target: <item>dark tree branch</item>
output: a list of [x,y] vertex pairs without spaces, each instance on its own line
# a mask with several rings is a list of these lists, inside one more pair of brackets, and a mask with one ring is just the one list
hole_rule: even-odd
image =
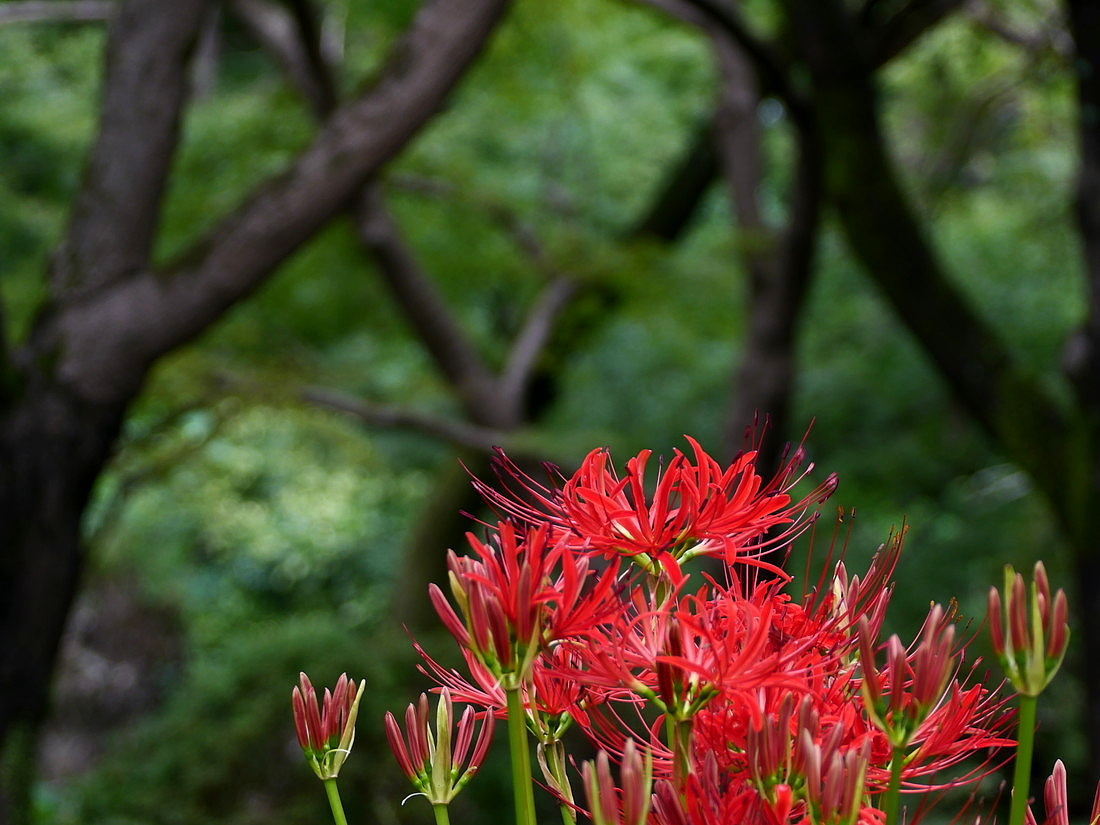
[[1070,25],[1075,45],[1075,75],[1079,110],[1078,141],[1080,160],[1075,205],[1085,267],[1088,313],[1086,322],[1067,355],[1068,365],[1079,399],[1095,420],[1100,420],[1100,115],[1100,6],[1087,0],[1071,0],[1068,4]]
[[267,0],[230,0],[229,7],[247,28],[256,40],[278,63],[287,77],[309,104],[315,115],[323,119],[331,111],[335,101],[331,83],[325,80],[328,76],[328,72],[318,72],[314,57],[305,45],[304,35],[293,15],[282,6]]
[[783,227],[771,228],[763,219],[758,201],[763,171],[758,114],[759,97],[754,67],[745,51],[713,26],[706,26],[716,54],[722,88],[716,113],[719,152],[740,239],[739,256],[748,274],[748,327],[734,381],[734,398],[724,432],[724,450],[730,455],[742,447],[744,429],[763,415],[768,421],[774,436],[763,440],[760,461],[765,470],[777,470],[790,428],[788,420],[795,376],[795,346],[798,326],[812,274],[815,244],[822,206],[822,163],[817,135],[806,120],[795,122],[796,170],[787,198],[788,210]]
[[1082,657],[1088,708],[1086,736],[1090,746],[1091,781],[1100,780],[1100,606],[1100,550],[1097,546],[1094,521],[1100,494],[1100,357],[1100,116],[1100,6],[1090,0],[1071,0],[1067,3],[1069,24],[1074,44],[1074,70],[1078,103],[1078,136],[1080,157],[1075,205],[1084,262],[1087,296],[1087,316],[1083,327],[1071,341],[1066,353],[1066,367],[1088,424],[1091,453],[1086,479],[1082,479],[1086,492],[1077,497],[1074,541],[1085,651]]
[[[670,242],[675,241],[688,223],[719,171],[714,145],[714,115],[708,122],[698,128],[688,149],[668,176],[648,209],[630,234],[651,237]],[[869,41],[869,58],[876,69],[885,65],[964,0],[916,0],[883,21],[873,24],[874,15],[868,15],[866,36]],[[701,3],[694,0],[640,0],[685,22],[705,29],[716,25],[736,44],[743,45],[748,34],[738,35],[738,19],[722,21],[722,7],[714,3]],[[760,50],[745,50],[759,74],[762,69],[760,96],[775,95],[789,106],[793,95],[788,86],[772,88],[767,80],[790,72],[778,50],[764,47],[765,63],[760,62]],[[780,72],[768,67],[781,64]],[[798,115],[802,107],[797,105],[793,114]]]
[[[1063,495],[1075,450],[1080,450],[1077,421],[1036,379],[1021,368],[1003,342],[978,315],[949,279],[912,210],[888,155],[880,128],[871,70],[855,51],[832,48],[834,44],[852,38],[851,23],[839,0],[787,0],[795,34],[802,43],[801,53],[812,56],[808,63],[814,86],[815,112],[832,168],[828,197],[835,206],[850,247],[945,378],[958,400],[1035,480],[1061,518],[1067,517]],[[1034,436],[1038,433],[1059,433],[1060,443]]]
[[0,3],[0,24],[26,22],[99,22],[109,19],[114,13],[119,4],[112,0],[28,0],[24,2],[10,2]]
[[876,19],[877,15],[870,13],[863,15],[861,38],[867,45],[869,62],[875,67],[884,65],[903,51],[948,15],[963,5],[966,0],[908,0],[901,7],[881,20]]
[[[115,286],[69,307],[41,332],[38,346],[55,351],[62,340],[58,371],[73,390],[94,401],[130,397],[152,360],[196,336],[233,304],[250,294],[274,269],[344,207],[363,184],[392,158],[440,107],[469,64],[477,56],[507,4],[505,0],[434,0],[423,7],[391,56],[379,81],[355,100],[333,113],[313,142],[284,173],[262,187],[169,270],[158,274],[143,268]],[[130,135],[130,142],[117,147],[123,158],[136,136]]]
[[413,430],[464,448],[472,448],[488,454],[497,446],[505,445],[510,437],[508,432],[463,421],[458,421],[429,415],[402,407],[374,404],[332,390],[320,388],[308,388],[301,391],[302,399],[310,403],[342,412],[370,426],[389,428],[400,428]]
[[[479,207],[508,233],[539,270],[549,275],[553,280],[534,308],[512,347],[511,353],[502,374],[496,377],[468,339],[429,276],[421,268],[387,209],[377,184],[365,185],[354,213],[360,240],[378,262],[383,277],[408,319],[447,380],[455,389],[466,411],[475,421],[518,422],[523,419],[524,395],[535,366],[552,332],[553,322],[575,292],[575,284],[556,273],[535,233],[512,211],[497,203],[479,203]],[[313,60],[281,60],[288,67],[296,64],[313,86],[333,85],[318,52]],[[303,25],[293,32],[287,24],[285,41],[271,41],[272,47],[302,56],[311,29]],[[455,188],[438,182],[420,182],[422,191],[426,186],[434,196],[454,196]]]
[[555,322],[575,295],[578,288],[577,283],[567,276],[558,275],[546,286],[530,311],[521,330],[513,342],[499,381],[499,391],[502,404],[505,408],[524,409],[526,391],[535,372],[538,360],[545,351],[548,342],[553,334]]
[[721,0],[682,0],[683,4],[701,13],[709,25],[715,28],[741,48],[755,67],[761,94],[774,95],[784,102],[792,119],[801,121],[806,110],[806,102],[796,89],[790,77],[791,66],[774,45],[757,37],[744,22],[736,10]]
[[467,414],[475,420],[484,422],[513,417],[489,401],[496,398],[496,378],[465,334],[430,277],[422,270],[384,206],[378,187],[370,186],[362,192],[356,218],[356,227],[361,241],[378,261],[380,272],[418,336],[444,377],[454,389]]
[[669,243],[675,242],[682,235],[719,172],[714,117],[712,116],[692,134],[691,143],[662,183],[661,187],[645,213],[629,233],[633,237],[649,237]]
[[70,303],[143,271],[148,265],[166,179],[179,137],[180,112],[188,92],[190,55],[211,0],[174,0],[170,2],[124,2],[112,21],[107,49],[107,68],[99,129],[73,209],[69,229],[51,264],[50,281],[54,297]]
[[1005,42],[1024,50],[1036,58],[1053,54],[1060,60],[1068,60],[1074,53],[1074,38],[1069,35],[1060,14],[1056,12],[1034,31],[1027,31],[1013,26],[999,11],[983,0],[966,0],[965,7],[967,17],[977,25]]

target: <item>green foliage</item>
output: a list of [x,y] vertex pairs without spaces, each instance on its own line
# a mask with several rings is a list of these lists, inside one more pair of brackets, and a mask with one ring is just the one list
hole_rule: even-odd
[[364,809],[370,798],[368,766],[371,749],[380,745],[369,729],[382,712],[374,698],[387,693],[388,675],[379,666],[385,660],[337,621],[329,610],[314,609],[279,617],[243,622],[219,642],[198,649],[184,679],[163,708],[154,716],[118,736],[107,759],[63,798],[43,801],[50,821],[60,823],[96,822],[111,825],[152,822],[172,823],[286,823],[323,820],[329,814],[320,785],[305,764],[291,724],[289,695],[301,668],[332,684],[342,670],[371,684],[360,711],[364,722],[362,736],[344,772],[346,803]]

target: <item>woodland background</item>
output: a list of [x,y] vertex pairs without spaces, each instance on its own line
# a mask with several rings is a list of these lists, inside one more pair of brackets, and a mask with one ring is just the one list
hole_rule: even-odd
[[[68,823],[276,823],[326,820],[324,797],[295,745],[288,696],[300,669],[327,685],[343,670],[370,683],[342,787],[352,818],[384,824],[427,821],[389,762],[379,720],[422,690],[402,623],[442,652],[424,592],[476,507],[463,465],[484,476],[489,447],[570,469],[592,446],[609,445],[620,462],[644,447],[666,455],[690,433],[717,455],[732,456],[757,411],[770,419],[765,464],[803,435],[818,478],[835,470],[842,479],[815,540],[827,547],[836,506],[857,509],[849,550],[855,569],[903,518],[910,527],[892,622],[909,635],[930,601],[956,598],[976,624],[1003,565],[1045,560],[1077,609],[1070,667],[1046,705],[1037,773],[1059,755],[1074,765],[1076,795],[1088,799],[1100,760],[1100,559],[1092,519],[1100,505],[1100,11],[1089,0],[552,0],[106,0],[4,2],[0,19],[0,821]],[[465,794],[466,821],[492,821],[504,780],[488,771]]]

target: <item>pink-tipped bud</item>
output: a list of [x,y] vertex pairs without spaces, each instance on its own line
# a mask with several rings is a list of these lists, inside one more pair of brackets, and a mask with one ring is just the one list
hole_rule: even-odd
[[476,715],[472,708],[466,707],[455,728],[452,700],[448,688],[443,688],[437,701],[434,731],[431,725],[429,701],[425,694],[421,694],[417,703],[406,708],[404,736],[395,716],[389,712],[385,713],[384,724],[387,740],[401,770],[420,793],[434,805],[449,803],[478,771],[487,753],[494,726],[494,718],[488,714],[483,721],[475,744]]
[[634,742],[631,738],[625,745],[621,762],[620,776],[621,788],[617,788],[612,777],[607,753],[601,750],[594,762],[587,762],[583,765],[582,774],[590,809],[590,816],[594,825],[645,825],[649,813],[652,785],[652,757],[648,749],[644,755],[638,752]]
[[[1029,597],[1023,577],[1010,566],[1005,566],[1005,583],[1003,597],[992,590],[989,599],[989,619],[993,648],[1011,684],[1022,695],[1037,696],[1052,679],[1060,667],[1069,643],[1068,606],[1064,592],[1060,589],[1052,595],[1044,565],[1036,563]],[[1007,622],[1008,634],[1004,629]]]
[[357,689],[354,681],[342,674],[334,690],[325,689],[320,705],[315,690],[306,674],[301,672],[298,686],[292,689],[292,709],[297,738],[307,760],[318,777],[323,780],[336,778],[353,745],[355,723],[359,704],[366,685],[361,681]]

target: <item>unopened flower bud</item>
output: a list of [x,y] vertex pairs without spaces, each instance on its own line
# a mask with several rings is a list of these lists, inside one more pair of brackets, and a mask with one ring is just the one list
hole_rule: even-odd
[[1021,695],[1038,696],[1056,674],[1063,660],[1069,642],[1068,607],[1064,592],[1060,588],[1052,597],[1044,565],[1037,562],[1028,600],[1024,578],[1009,565],[1005,567],[1004,597],[994,588],[989,589],[988,612],[993,648],[1010,682]]

